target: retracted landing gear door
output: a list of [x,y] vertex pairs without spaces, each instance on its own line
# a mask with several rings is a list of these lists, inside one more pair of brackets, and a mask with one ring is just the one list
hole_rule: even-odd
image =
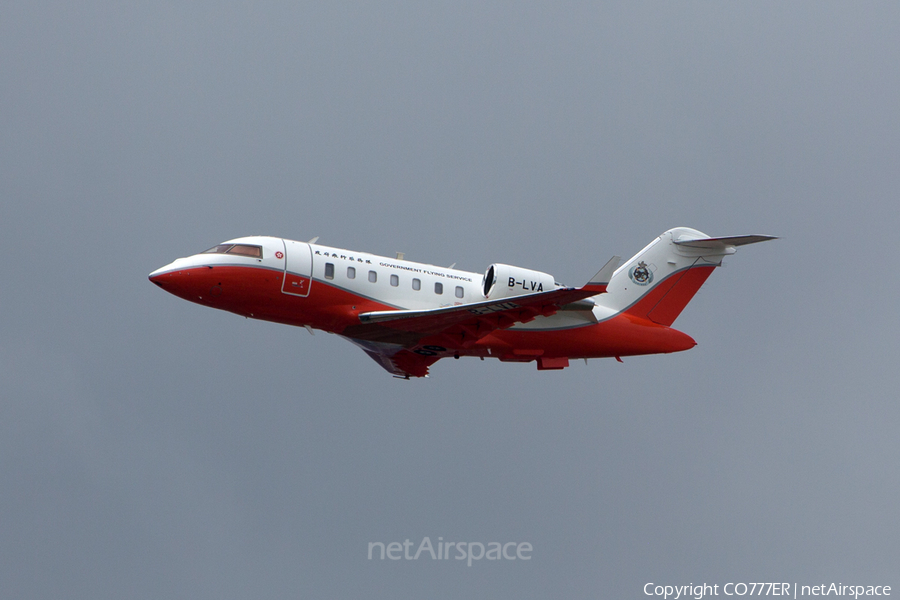
[[287,294],[305,297],[309,295],[312,279],[312,256],[309,244],[288,240],[284,240],[286,258],[285,263],[285,270],[282,291]]

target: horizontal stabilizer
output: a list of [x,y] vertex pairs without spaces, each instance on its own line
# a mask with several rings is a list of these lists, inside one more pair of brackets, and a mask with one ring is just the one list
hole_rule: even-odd
[[733,247],[777,239],[777,236],[761,235],[746,235],[723,237],[711,237],[699,238],[683,235],[677,239],[673,240],[674,244],[693,248],[712,249],[721,249],[729,246]]

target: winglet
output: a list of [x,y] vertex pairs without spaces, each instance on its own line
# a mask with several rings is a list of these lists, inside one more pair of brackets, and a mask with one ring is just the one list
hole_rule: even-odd
[[606,292],[608,284],[621,261],[621,257],[617,256],[613,256],[591,279],[582,289],[594,292],[598,295]]

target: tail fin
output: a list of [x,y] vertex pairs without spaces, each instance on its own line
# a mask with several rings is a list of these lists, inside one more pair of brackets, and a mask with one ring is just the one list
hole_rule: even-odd
[[711,238],[696,230],[688,228],[673,228],[661,235],[614,272],[605,294],[594,299],[600,305],[663,325],[670,326],[680,314],[715,268],[721,265],[723,257],[734,253],[736,246],[776,239],[772,236],[754,235]]

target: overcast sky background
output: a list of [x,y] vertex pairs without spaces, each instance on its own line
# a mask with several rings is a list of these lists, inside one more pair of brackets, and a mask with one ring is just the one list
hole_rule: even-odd
[[[894,2],[790,3],[386,2],[4,2],[0,10],[0,473],[0,589],[7,598],[640,598],[644,583],[776,581],[900,586],[900,423],[896,257],[900,219],[900,5]],[[359,350],[334,336],[244,319],[178,300],[146,281],[151,270],[239,235],[267,234],[343,247],[476,271],[498,261],[541,270],[572,286],[585,282],[613,253],[628,257],[674,225],[695,227],[711,235],[769,233],[782,239],[741,249],[711,278],[675,325],[700,345],[678,355],[578,362],[560,373],[488,360],[441,361],[427,380],[396,381]],[[367,543],[421,539],[530,542],[531,561],[367,561]]]

